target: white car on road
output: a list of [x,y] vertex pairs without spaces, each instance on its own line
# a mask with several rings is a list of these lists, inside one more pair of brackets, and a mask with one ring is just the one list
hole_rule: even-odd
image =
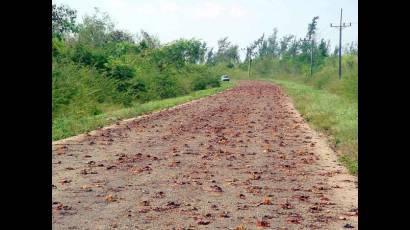
[[221,77],[221,81],[230,81],[230,79],[228,75],[222,75]]

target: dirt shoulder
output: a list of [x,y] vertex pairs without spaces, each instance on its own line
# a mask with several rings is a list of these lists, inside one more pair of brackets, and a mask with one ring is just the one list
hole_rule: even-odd
[[234,229],[241,226],[251,229],[263,228],[270,229],[342,229],[347,223],[357,228],[357,194],[356,179],[337,163],[335,155],[324,140],[306,124],[279,87],[259,81],[243,81],[237,87],[212,96],[146,116],[122,122],[110,127],[74,138],[53,143],[52,164],[53,229]]

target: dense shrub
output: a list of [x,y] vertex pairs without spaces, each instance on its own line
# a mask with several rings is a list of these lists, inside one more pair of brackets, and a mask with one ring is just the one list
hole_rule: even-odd
[[109,79],[94,68],[86,67],[70,62],[59,62],[53,61],[52,68],[52,104],[53,118],[63,116],[77,116],[94,114],[98,107],[105,103],[116,103],[115,97],[116,95],[116,82]]
[[52,56],[55,57],[60,57],[64,55],[65,51],[65,42],[60,39],[56,37],[53,37],[52,42]]
[[310,66],[306,63],[301,63],[294,59],[293,60],[261,59],[254,60],[253,65],[253,73],[259,77],[268,78],[274,78],[294,81],[306,84],[312,86],[316,89],[325,90],[329,92],[340,96],[351,101],[357,101],[358,95],[358,55],[344,55],[342,58],[342,80],[339,80],[338,75],[338,57],[334,55],[323,60],[323,65],[314,65],[312,77],[310,74]]
[[106,69],[105,66],[108,60],[108,56],[104,51],[103,49],[94,47],[90,45],[78,43],[74,45],[74,46],[71,50],[70,55],[73,62],[92,67],[96,67],[97,69],[104,70]]
[[193,79],[193,90],[201,90],[214,87],[219,87],[220,85],[220,81],[218,76],[209,77],[207,76],[198,76]]
[[104,65],[107,67],[109,75],[114,78],[120,80],[125,80],[133,78],[135,76],[135,72],[134,67],[119,60],[115,60],[111,59]]

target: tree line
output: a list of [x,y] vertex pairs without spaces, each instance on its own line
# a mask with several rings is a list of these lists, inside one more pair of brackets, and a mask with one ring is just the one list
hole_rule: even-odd
[[[52,11],[53,109],[53,118],[64,115],[78,115],[97,114],[102,113],[105,105],[118,105],[129,106],[133,103],[172,97],[211,87],[216,87],[220,85],[218,76],[234,69],[247,70],[253,62],[257,66],[256,70],[259,74],[288,73],[304,73],[308,67],[312,51],[315,70],[324,67],[326,60],[335,56],[335,52],[329,52],[329,42],[316,37],[318,17],[314,17],[308,25],[306,36],[301,39],[291,34],[278,38],[278,31],[275,27],[272,33],[266,36],[262,35],[245,48],[246,56],[244,60],[240,60],[240,47],[229,41],[228,36],[218,40],[216,49],[209,47],[206,42],[196,38],[188,39],[183,38],[167,43],[162,43],[159,38],[142,30],[138,33],[134,34],[116,28],[109,15],[96,9],[94,15],[86,15],[81,22],[77,22],[77,11],[65,5],[52,5]],[[357,43],[350,43],[344,50],[345,54],[358,55]]]
[[206,43],[198,39],[181,39],[165,44],[161,43],[159,39],[143,30],[135,35],[123,30],[116,29],[109,15],[96,9],[94,14],[85,16],[81,22],[77,23],[77,11],[65,5],[52,5],[52,42],[53,118],[69,115],[76,115],[81,116],[101,113],[106,105],[116,105],[129,106],[136,102],[140,103],[152,100],[167,98],[185,94],[198,90],[220,86],[218,69],[210,67],[218,62],[230,61],[235,59],[235,63],[239,61],[238,56],[232,56],[232,45],[225,43],[223,48],[211,55]]

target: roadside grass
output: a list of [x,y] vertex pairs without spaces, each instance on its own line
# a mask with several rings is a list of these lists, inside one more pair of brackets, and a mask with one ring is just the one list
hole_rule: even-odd
[[193,92],[187,95],[162,100],[152,101],[141,104],[135,104],[127,108],[118,109],[113,108],[112,110],[105,111],[104,113],[92,116],[87,116],[83,117],[73,116],[63,117],[53,120],[52,125],[52,140],[54,141],[77,135],[86,132],[109,125],[113,124],[119,120],[125,119],[168,108],[190,101],[211,95],[233,87],[234,82],[223,82],[220,87],[212,88]]
[[271,61],[265,60],[255,61],[251,78],[243,68],[240,74],[235,73],[235,79],[252,80],[262,80],[279,85],[285,90],[292,100],[296,108],[313,129],[322,133],[326,134],[331,146],[337,153],[339,161],[348,169],[351,174],[358,175],[358,55],[344,55],[342,61],[343,77],[340,81],[337,76],[338,68],[338,61],[337,57],[328,58],[323,65],[315,71],[313,77],[308,77],[307,72],[301,71],[293,71],[286,62],[281,64],[279,61]]
[[265,80],[282,86],[292,99],[296,108],[310,125],[316,130],[322,132],[327,135],[331,145],[338,153],[339,159],[347,168],[351,173],[357,175],[358,171],[358,103],[330,92],[312,87],[305,84],[286,80],[272,79],[264,79]]

